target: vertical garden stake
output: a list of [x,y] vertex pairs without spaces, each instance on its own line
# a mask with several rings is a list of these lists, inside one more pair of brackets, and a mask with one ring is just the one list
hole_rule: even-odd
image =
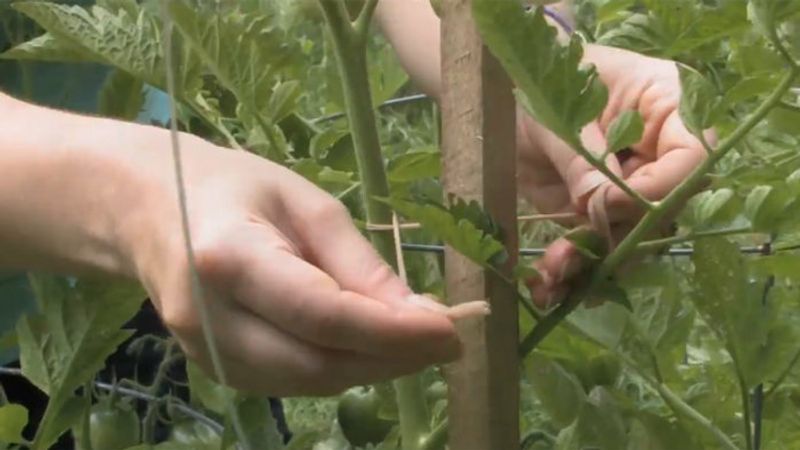
[[[515,103],[510,80],[482,43],[471,15],[471,2],[467,0],[446,0],[443,5],[442,46],[443,91],[441,102],[443,126],[443,173],[445,190],[466,199],[479,201],[500,226],[509,256],[502,267],[504,274],[510,278],[516,258],[518,244],[516,218]],[[487,297],[493,313],[485,319],[467,320],[457,324],[465,347],[464,357],[447,368],[450,424],[449,445],[451,450],[512,450],[519,447],[519,376],[517,307],[515,286],[504,281],[496,274],[484,270],[448,247],[445,256],[445,267],[447,298],[451,301],[464,301]]]

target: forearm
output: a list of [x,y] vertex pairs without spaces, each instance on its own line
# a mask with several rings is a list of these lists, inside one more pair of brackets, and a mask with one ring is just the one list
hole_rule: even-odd
[[26,269],[49,270],[75,273],[100,271],[123,275],[133,275],[132,263],[126,256],[147,196],[143,194],[143,177],[156,175],[139,173],[136,168],[151,150],[142,147],[141,154],[131,150],[148,139],[157,129],[104,119],[79,116],[30,105],[0,94],[0,109],[3,119],[0,123],[0,206],[0,269]]

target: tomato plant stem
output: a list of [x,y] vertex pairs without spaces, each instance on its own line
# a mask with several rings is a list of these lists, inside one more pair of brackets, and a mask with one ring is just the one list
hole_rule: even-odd
[[[371,223],[386,224],[392,221],[392,210],[388,205],[377,200],[389,196],[389,190],[369,83],[367,56],[367,47],[369,26],[377,1],[368,0],[354,23],[350,19],[344,3],[340,0],[320,0],[319,4],[325,17],[332,42],[342,85],[351,134],[353,140],[361,183],[367,221]],[[418,450],[422,444],[423,438],[429,431],[430,422],[424,390],[419,376],[413,375],[398,379],[394,383],[397,399],[403,450]],[[373,232],[370,236],[373,244],[382,257],[392,266],[396,266],[397,257],[393,235],[389,233]]]

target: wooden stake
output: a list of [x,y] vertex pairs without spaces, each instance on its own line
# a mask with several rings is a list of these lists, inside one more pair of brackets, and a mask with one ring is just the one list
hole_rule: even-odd
[[[472,19],[470,0],[445,0],[443,5],[442,48],[443,91],[442,96],[444,183],[446,191],[466,199],[480,201],[503,230],[509,259],[503,269],[509,278],[517,259],[517,212],[515,134],[515,103],[509,79],[482,43]],[[451,300],[485,298],[490,302],[492,313],[489,317],[456,322],[465,346],[464,358],[446,368],[449,387],[449,411],[450,417],[449,446],[450,450],[513,450],[519,448],[519,364],[517,349],[519,343],[517,315],[516,287],[505,282],[498,276],[482,269],[449,248],[445,253],[446,297]]]

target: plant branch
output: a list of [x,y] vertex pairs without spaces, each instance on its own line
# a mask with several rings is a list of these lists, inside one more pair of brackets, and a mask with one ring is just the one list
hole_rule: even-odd
[[378,0],[366,0],[364,5],[353,25],[356,33],[365,37],[368,35],[368,29],[375,11],[378,4]]
[[[341,80],[348,120],[356,154],[356,159],[361,182],[367,223],[387,224],[392,222],[393,213],[390,206],[376,199],[389,197],[389,189],[369,84],[367,56],[367,35],[369,22],[365,20],[363,28],[353,28],[343,1],[318,0],[325,17],[332,43]],[[398,379],[394,383],[400,420],[400,433],[404,450],[419,450],[423,440],[430,430],[430,417],[421,380],[417,374]],[[380,255],[397,271],[397,255],[394,236],[390,233],[372,232],[369,237]],[[370,0],[361,14],[370,12]]]
[[[750,393],[748,387],[741,369],[738,364],[734,364],[736,367],[736,372],[742,404],[743,412],[742,417],[744,436],[747,450],[752,450],[753,447],[751,414]],[[737,361],[735,357],[733,361]]]
[[[722,141],[714,152],[705,160],[655,208],[649,211],[637,225],[611,254],[605,258],[598,268],[594,271],[590,285],[595,285],[611,276],[616,268],[637,249],[639,243],[666,217],[669,212],[685,201],[699,187],[703,180],[716,164],[734,148],[756,125],[762,121],[773,108],[777,106],[786,92],[790,89],[800,70],[795,65],[785,76],[769,97],[726,138]],[[580,304],[581,298],[573,293],[550,314],[537,324],[521,343],[520,352],[523,357],[529,353],[570,313]]]

